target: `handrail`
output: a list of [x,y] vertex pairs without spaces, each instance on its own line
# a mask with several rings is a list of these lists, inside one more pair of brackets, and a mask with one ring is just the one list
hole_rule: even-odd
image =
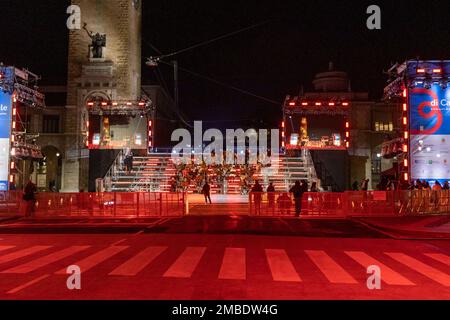
[[112,184],[113,180],[117,175],[117,171],[120,171],[123,167],[123,160],[125,156],[125,150],[120,150],[118,154],[112,164],[110,168],[105,175],[103,179],[104,181],[105,190],[107,191],[111,191],[112,189]]

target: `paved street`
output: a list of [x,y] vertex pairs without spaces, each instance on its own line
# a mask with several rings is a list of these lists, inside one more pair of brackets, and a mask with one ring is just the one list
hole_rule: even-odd
[[[283,235],[166,233],[138,233],[120,234],[0,234],[0,299],[222,299],[438,299],[450,299],[450,242],[441,240],[419,241],[400,240],[378,237],[365,238],[359,237],[296,237]],[[67,290],[65,268],[75,264],[82,269],[82,289],[78,291]],[[380,266],[382,271],[382,290],[368,290],[366,268],[374,264]]]

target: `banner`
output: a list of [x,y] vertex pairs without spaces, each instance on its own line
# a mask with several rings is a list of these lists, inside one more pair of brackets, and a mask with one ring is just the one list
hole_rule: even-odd
[[434,182],[436,179],[442,182],[450,180],[449,154],[450,152],[450,88],[447,88],[435,82],[430,88],[420,87],[409,89],[410,122],[411,138],[410,142],[411,158],[411,178],[415,180],[419,179]]
[[4,91],[0,90],[0,191],[8,191],[9,182],[9,171],[10,149],[11,122],[11,110],[12,98],[11,94],[3,92]]

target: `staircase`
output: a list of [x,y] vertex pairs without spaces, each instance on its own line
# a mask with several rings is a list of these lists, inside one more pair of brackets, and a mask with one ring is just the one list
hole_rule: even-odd
[[154,154],[144,157],[134,157],[133,166],[133,171],[129,173],[126,172],[124,167],[120,164],[118,164],[119,168],[115,170],[111,183],[111,191],[116,192],[141,191],[144,192],[166,192],[170,191],[170,178],[176,175],[176,170],[171,160],[171,154]]
[[[134,157],[133,172],[127,173],[124,169],[120,160],[116,161],[111,170],[109,187],[109,191],[118,192],[138,191],[149,192],[170,192],[170,179],[176,175],[176,170],[171,158],[171,154],[158,153],[143,157]],[[288,191],[291,186],[298,180],[318,181],[314,166],[308,152],[298,157],[292,157],[281,155],[279,158],[271,167],[263,168],[253,176],[266,188],[272,181],[277,192]],[[233,168],[228,178],[225,189],[227,194],[241,194],[240,177],[240,172],[238,168]],[[222,192],[220,186],[213,184],[211,190],[212,194],[218,194]],[[195,186],[192,184],[189,188],[190,193],[194,192]]]

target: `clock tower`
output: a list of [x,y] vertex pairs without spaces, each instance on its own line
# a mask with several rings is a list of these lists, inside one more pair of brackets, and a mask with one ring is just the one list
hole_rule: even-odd
[[[67,103],[64,122],[65,140],[65,153],[63,159],[63,172],[62,191],[71,191],[88,190],[89,172],[89,160],[92,156],[86,146],[86,139],[89,123],[89,117],[86,107],[87,101],[100,98],[104,100],[135,101],[141,98],[141,30],[142,8],[141,0],[72,0],[72,4],[81,7],[81,25],[86,27],[80,30],[71,30],[69,36],[67,96]],[[95,49],[100,49],[93,55],[94,39],[103,39]],[[102,161],[102,155],[97,161]]]

